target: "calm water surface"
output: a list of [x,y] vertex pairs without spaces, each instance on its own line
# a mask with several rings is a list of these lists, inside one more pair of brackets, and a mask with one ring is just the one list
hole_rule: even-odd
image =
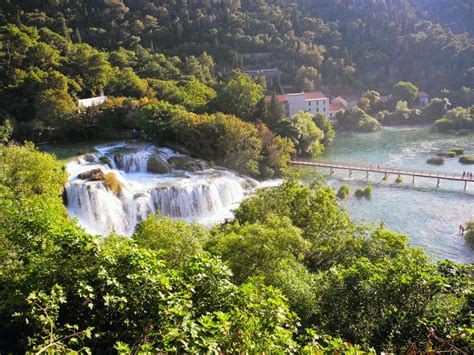
[[[374,189],[371,199],[353,197],[353,192],[358,186],[365,187],[365,172],[354,172],[352,180],[347,177],[348,171],[338,171],[332,177],[328,177],[328,182],[336,188],[343,182],[351,186],[351,197],[342,203],[356,220],[362,222],[378,222],[383,221],[388,228],[408,234],[412,245],[426,248],[426,252],[437,259],[445,258],[464,263],[474,262],[474,247],[458,234],[459,225],[474,217],[474,181],[468,184],[468,192],[463,192],[464,182],[441,181],[441,188],[436,188],[436,179],[417,178],[414,187],[410,177],[404,177],[404,181],[400,184],[395,183],[396,176],[390,176],[387,182],[382,181],[383,174],[371,174],[369,180]],[[459,163],[457,158],[446,158],[443,166],[426,165],[426,159],[442,150],[449,150],[453,147],[463,148],[467,154],[474,154],[474,135],[461,136],[436,134],[426,127],[409,128],[387,128],[378,132],[365,134],[353,133],[339,133],[333,145],[326,150],[322,160],[368,164],[379,164],[384,166],[408,168],[429,171],[463,172],[468,171],[474,172],[474,165],[464,165]]]

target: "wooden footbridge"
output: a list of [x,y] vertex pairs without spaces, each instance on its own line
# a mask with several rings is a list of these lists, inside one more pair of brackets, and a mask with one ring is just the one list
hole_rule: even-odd
[[301,167],[326,168],[330,169],[330,173],[333,174],[335,169],[348,171],[349,177],[352,177],[352,171],[361,171],[366,172],[366,178],[368,181],[370,173],[380,173],[384,174],[384,180],[387,180],[389,175],[397,175],[399,179],[402,176],[410,176],[412,179],[412,184],[415,184],[415,177],[437,179],[437,187],[439,187],[441,180],[448,180],[464,182],[464,190],[467,191],[468,182],[474,182],[474,177],[465,176],[461,173],[440,172],[426,171],[407,169],[399,169],[391,167],[384,167],[377,164],[359,164],[349,163],[329,162],[302,160],[292,160],[291,164],[297,167]]

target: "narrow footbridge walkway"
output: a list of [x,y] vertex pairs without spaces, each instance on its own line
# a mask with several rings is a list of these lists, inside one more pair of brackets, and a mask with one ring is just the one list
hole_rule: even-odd
[[388,175],[407,176],[411,176],[413,185],[416,177],[437,179],[437,186],[439,187],[441,180],[451,180],[464,182],[464,190],[466,190],[468,182],[474,183],[474,177],[463,176],[463,173],[440,172],[416,170],[412,169],[404,169],[406,168],[399,169],[391,167],[385,167],[375,164],[360,164],[323,161],[297,160],[292,160],[291,164],[297,167],[301,167],[326,168],[330,169],[330,173],[333,174],[335,169],[342,170],[347,170],[350,176],[352,176],[352,171],[365,171],[367,179],[369,178],[369,173],[381,173],[388,177]]

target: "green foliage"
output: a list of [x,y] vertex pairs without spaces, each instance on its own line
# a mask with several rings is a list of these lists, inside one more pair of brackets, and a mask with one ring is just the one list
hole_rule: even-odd
[[460,155],[464,154],[464,149],[460,148],[451,148],[450,152],[454,153],[456,155]]
[[237,284],[247,282],[249,278],[259,276],[267,278],[281,270],[288,261],[301,259],[309,244],[301,236],[301,231],[292,225],[290,219],[286,217],[281,219],[270,214],[264,224],[257,223],[240,225],[236,223],[224,226],[216,230],[207,248],[215,254],[220,255],[232,271]]
[[246,121],[250,121],[254,116],[254,112],[257,104],[264,96],[264,88],[260,85],[254,82],[250,77],[243,73],[236,71],[234,71],[225,84],[220,89],[215,99],[214,104],[218,110],[224,113],[232,114]]
[[463,164],[474,164],[474,156],[472,155],[463,155],[459,157],[459,162]]
[[355,108],[337,112],[336,116],[335,116],[338,128],[345,130],[353,131],[370,132],[380,129],[381,125],[374,117],[370,116],[361,109],[359,108]]
[[323,131],[324,135],[324,137],[321,142],[324,146],[328,146],[332,143],[334,139],[336,134],[331,123],[330,122],[322,113],[317,113],[313,118],[313,120],[318,128],[319,128]]
[[273,130],[277,130],[278,126],[285,120],[285,114],[280,103],[278,101],[274,90],[271,98],[266,108],[266,114],[263,119],[264,123],[266,123],[269,128]]
[[0,143],[4,144],[6,143],[10,140],[13,130],[13,126],[10,120],[7,117],[0,126]]
[[262,140],[262,158],[260,161],[260,176],[268,178],[276,176],[282,176],[287,172],[291,158],[291,155],[295,153],[295,149],[291,140],[278,136],[271,132],[266,125],[262,123],[257,126],[260,136]]
[[417,98],[418,92],[418,88],[413,83],[409,82],[400,81],[394,85],[393,88],[393,94],[396,101],[401,100],[406,102],[410,105],[414,103],[416,98]]
[[168,217],[164,217],[149,215],[146,219],[139,224],[132,238],[136,241],[139,246],[159,251],[161,257],[169,266],[176,267],[183,266],[191,260],[195,254],[199,254],[202,250],[202,245],[208,238],[208,232],[204,227],[198,224],[189,224],[183,221],[173,221]]
[[303,92],[310,92],[315,90],[317,85],[318,85],[320,80],[320,76],[316,68],[309,66],[308,67],[303,65],[296,71],[295,80],[295,84],[298,91]]
[[276,129],[277,133],[290,139],[293,143],[296,149],[297,154],[301,155],[318,156],[324,149],[324,145],[321,143],[324,138],[324,133],[315,123],[311,114],[307,112],[299,112],[288,119],[281,122]]
[[336,194],[339,199],[345,199],[349,196],[350,192],[350,188],[347,184],[342,184],[338,190],[337,194]]
[[459,131],[466,130],[474,130],[474,106],[472,106],[467,108],[457,107],[451,110],[446,113],[445,117],[438,119],[435,123],[434,129],[441,132]]
[[371,198],[373,189],[371,185],[368,185],[365,189],[361,188],[357,188],[354,194],[357,198],[365,197],[369,199]]
[[123,96],[127,97],[140,98],[145,96],[147,92],[147,82],[141,79],[135,74],[132,68],[127,67],[123,69],[115,71],[112,75],[110,80],[106,89],[111,95],[118,96]]
[[472,242],[474,242],[474,220],[471,220],[466,223],[465,232],[465,234],[464,234],[466,238]]

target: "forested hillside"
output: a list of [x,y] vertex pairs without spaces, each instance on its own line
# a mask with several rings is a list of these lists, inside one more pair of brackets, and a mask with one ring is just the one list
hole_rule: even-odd
[[[23,1],[7,0],[1,7],[0,22],[50,28],[77,43],[87,43],[97,48],[115,50],[120,47],[136,50],[140,47],[181,57],[206,51],[216,60],[221,70],[228,70],[232,67],[277,67],[284,72],[283,83],[291,85],[298,69],[306,70],[319,85],[326,85],[336,90],[362,90],[368,86],[379,90],[389,81],[405,80],[415,82],[418,86],[431,91],[443,88],[457,89],[463,86],[472,86],[474,74],[473,23],[473,4],[468,1],[377,0],[373,1],[350,0],[342,1],[308,0],[248,1],[229,0],[201,1],[169,0],[46,1]],[[249,53],[272,53],[255,62]]]

